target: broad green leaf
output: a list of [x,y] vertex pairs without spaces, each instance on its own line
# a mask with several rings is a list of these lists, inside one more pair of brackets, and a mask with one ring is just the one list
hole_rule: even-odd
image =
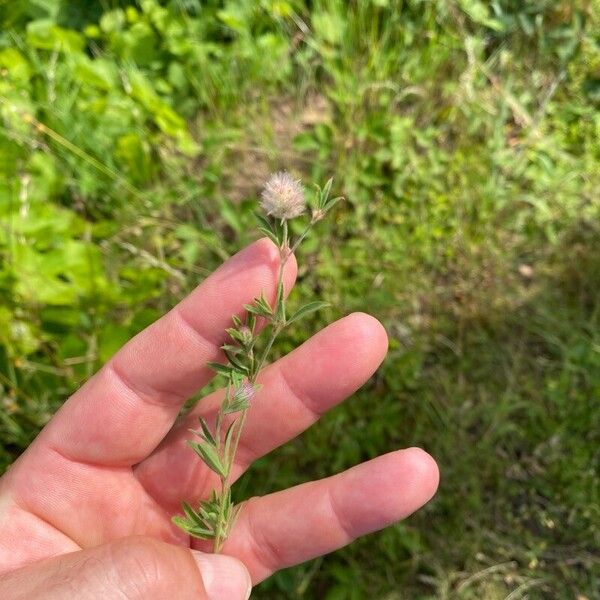
[[27,24],[27,43],[32,47],[45,50],[64,52],[70,54],[76,54],[82,51],[85,46],[85,39],[78,32],[62,28],[57,25],[50,19],[38,19]]
[[0,51],[0,67],[6,69],[9,77],[13,80],[23,83],[28,81],[31,76],[32,70],[31,66],[28,61],[17,49],[8,47]]

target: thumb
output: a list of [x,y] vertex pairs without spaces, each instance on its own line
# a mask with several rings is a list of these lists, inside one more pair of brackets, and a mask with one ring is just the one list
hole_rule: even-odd
[[145,537],[129,537],[96,547],[42,560],[0,576],[0,597],[4,600],[71,600],[75,597],[82,598],[125,598],[129,600],[162,600],[169,598],[203,600],[248,600],[251,589],[250,575],[242,563],[236,559],[225,555],[206,554]]
[[252,585],[250,574],[242,562],[230,556],[219,554],[209,554],[198,551],[192,549],[191,553],[199,569],[206,593],[206,597],[210,600],[247,600],[250,596]]

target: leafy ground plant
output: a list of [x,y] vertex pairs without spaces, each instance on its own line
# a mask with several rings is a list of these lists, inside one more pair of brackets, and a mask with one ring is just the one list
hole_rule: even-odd
[[325,306],[325,302],[313,301],[301,306],[293,315],[287,316],[283,282],[284,265],[313,228],[341,198],[330,198],[332,178],[321,189],[318,185],[310,216],[302,232],[296,238],[292,235],[288,222],[305,214],[306,205],[304,190],[299,181],[286,172],[280,172],[271,176],[262,193],[261,207],[265,214],[257,214],[258,228],[278,246],[280,254],[276,299],[273,307],[263,294],[251,304],[245,306],[246,318],[232,317],[233,326],[226,330],[231,340],[221,347],[227,359],[226,363],[210,363],[211,368],[226,379],[225,395],[213,427],[204,419],[200,417],[200,428],[193,432],[200,441],[190,440],[189,445],[203,461],[220,479],[220,489],[215,489],[208,500],[201,501],[197,510],[184,501],[183,506],[184,517],[176,515],[172,520],[189,535],[213,542],[214,551],[219,552],[233,525],[240,508],[232,502],[230,477],[247,412],[258,387],[258,377],[278,336],[285,328],[311,313]]

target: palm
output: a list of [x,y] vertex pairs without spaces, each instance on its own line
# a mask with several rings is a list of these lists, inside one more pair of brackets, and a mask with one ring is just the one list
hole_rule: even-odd
[[[261,240],[229,261],[172,311],[131,341],[68,401],[35,442],[0,481],[0,514],[4,517],[0,537],[0,573],[48,557],[132,535],[149,535],[174,543],[202,547],[171,524],[171,516],[177,512],[182,498],[194,504],[210,492],[217,480],[184,444],[200,413],[209,420],[218,407],[220,392],[213,393],[180,422],[173,425],[183,402],[212,377],[204,363],[217,359],[224,329],[229,326],[231,315],[263,290],[273,291],[277,268],[277,251],[267,242]],[[223,551],[244,561],[256,582],[276,570],[339,547],[355,537],[406,516],[431,498],[437,485],[437,469],[431,458],[419,449],[391,453],[342,474],[247,502]],[[386,337],[380,325],[367,315],[352,315],[328,327],[291,354],[266,369],[261,380],[263,386],[253,402],[240,445],[235,476],[239,476],[251,462],[309,427],[321,414],[357,389],[375,370],[385,355]],[[286,276],[288,290],[294,280],[295,266],[289,263]],[[302,519],[295,518],[302,507]]]

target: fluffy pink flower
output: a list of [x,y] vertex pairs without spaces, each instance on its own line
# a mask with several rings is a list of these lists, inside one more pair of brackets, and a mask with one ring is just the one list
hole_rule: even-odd
[[304,211],[305,205],[304,190],[299,180],[295,180],[289,173],[284,171],[273,174],[267,182],[262,193],[261,206],[266,213],[278,219],[288,220],[298,216]]
[[250,402],[254,396],[256,390],[254,385],[246,381],[240,387],[235,390],[234,395],[234,400],[241,401]]

